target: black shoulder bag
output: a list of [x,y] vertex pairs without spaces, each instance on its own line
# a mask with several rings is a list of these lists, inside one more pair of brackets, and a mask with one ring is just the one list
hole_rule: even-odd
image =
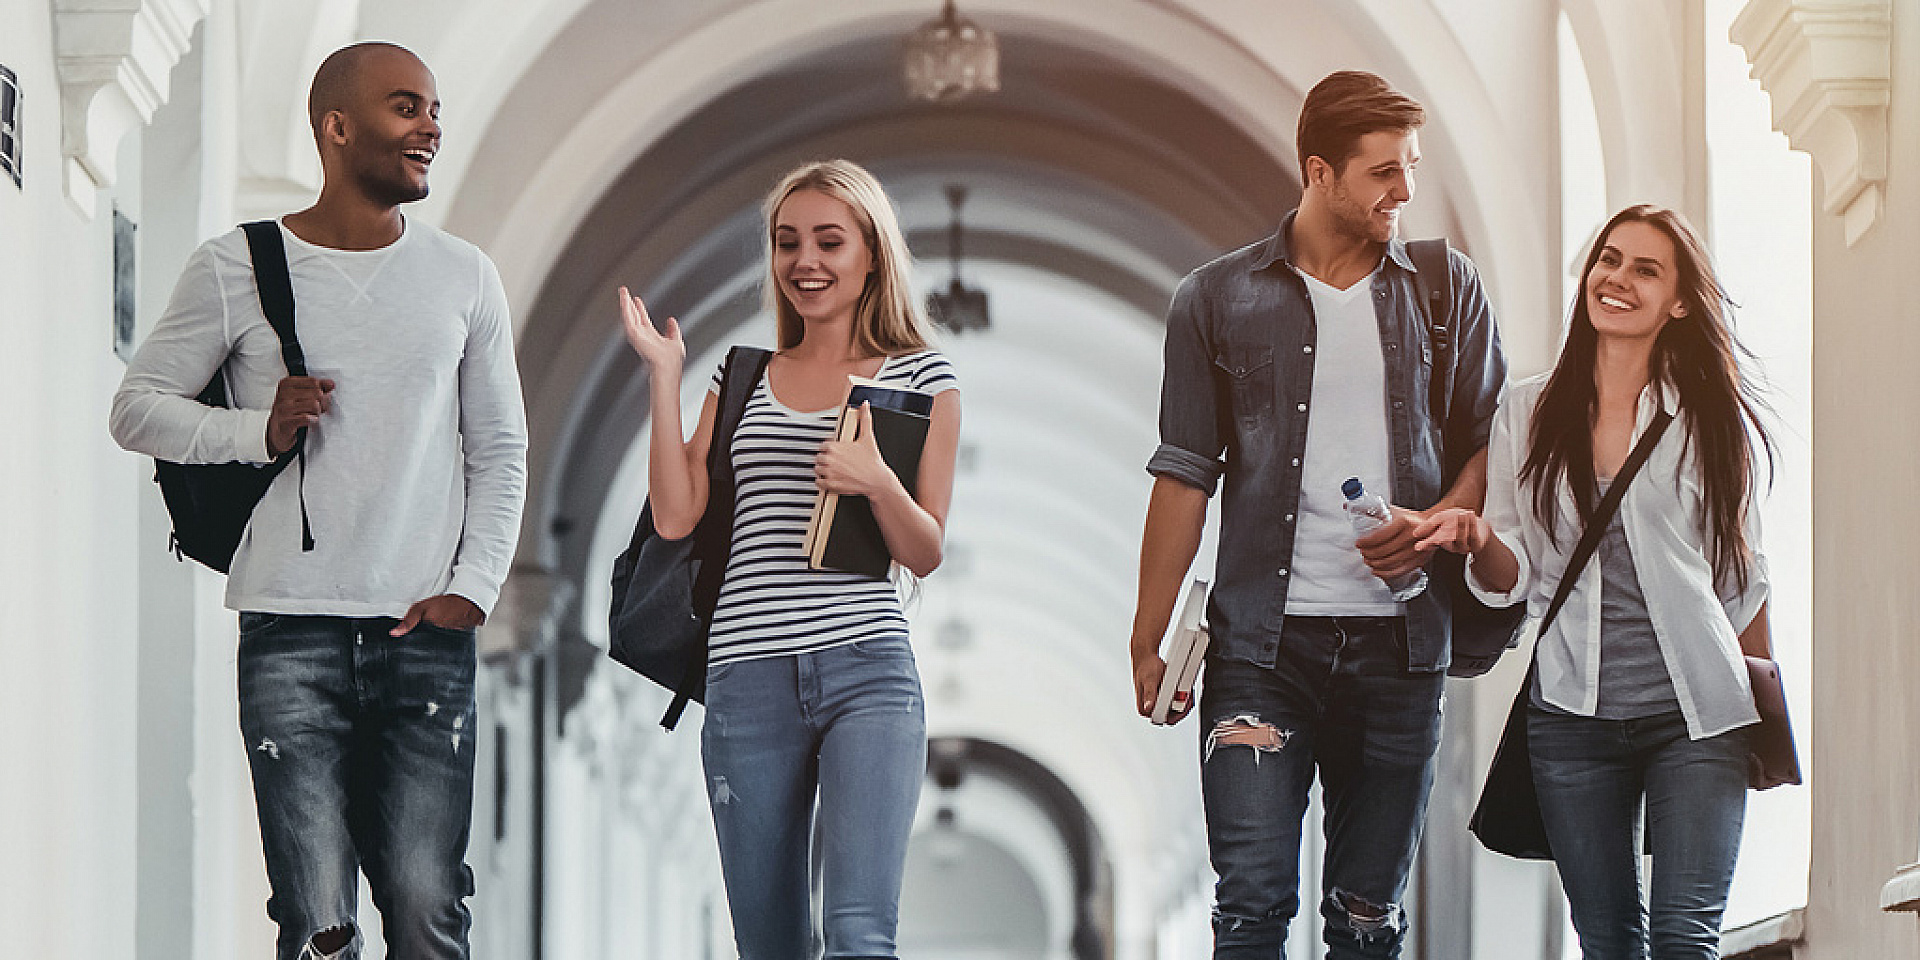
[[690,700],[704,702],[708,635],[731,550],[735,489],[731,452],[732,438],[772,354],[764,349],[735,346],[725,362],[708,462],[709,486],[705,510],[692,535],[678,540],[664,539],[655,530],[649,502],[644,505],[628,546],[613,564],[609,618],[609,656],[676,694],[660,723],[672,731]]
[[[155,475],[174,526],[171,546],[177,555],[194,560],[223,574],[229,571],[233,557],[254,510],[274,481],[295,459],[300,459],[302,486],[304,479],[304,444],[306,429],[300,429],[291,448],[269,463],[182,464],[156,459]],[[283,240],[275,220],[243,223],[254,271],[256,288],[265,317],[280,340],[282,356],[290,376],[307,376],[304,354],[296,336],[294,300]],[[223,362],[195,400],[210,407],[230,407]],[[303,550],[313,550],[314,541],[301,490]]]
[[[1490,608],[1480,602],[1465,582],[1465,556],[1439,550],[1430,563],[1430,589],[1439,590],[1450,614],[1451,659],[1448,674],[1455,677],[1473,678],[1487,673],[1505,651],[1518,646],[1527,615],[1524,603],[1507,608]],[[1445,476],[1450,484],[1472,451],[1458,449],[1465,445],[1453,435],[1450,413],[1457,358],[1455,348],[1452,311],[1453,295],[1447,241],[1441,238],[1408,242],[1407,249],[1416,266],[1415,283],[1427,322],[1433,358],[1429,410],[1441,431]]]
[[[1520,859],[1552,860],[1553,856],[1539,806],[1527,733],[1527,712],[1535,673],[1531,665],[1509,714],[1468,827],[1487,849]],[[1671,415],[1662,410],[1647,428],[1587,523],[1536,634],[1544,638],[1607,528],[1627,488],[1673,419]]]

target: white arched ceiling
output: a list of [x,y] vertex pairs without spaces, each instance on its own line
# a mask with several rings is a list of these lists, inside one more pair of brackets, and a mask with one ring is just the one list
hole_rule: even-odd
[[[422,52],[436,69],[448,101],[449,133],[436,167],[436,192],[421,211],[488,249],[501,265],[517,318],[522,318],[566,240],[632,157],[698,112],[714,94],[858,36],[898,37],[934,12],[931,0],[874,0],[828,5],[791,0],[681,0],[641,4],[609,0],[429,0],[407,5],[332,3],[357,9],[359,35],[396,39]],[[1550,51],[1551,27],[1534,37],[1537,0],[1495,0],[1474,4],[1383,0],[1275,6],[1209,0],[978,0],[967,12],[1003,33],[1076,46],[1126,63],[1142,77],[1188,92],[1276,156],[1289,157],[1300,92],[1329,70],[1358,66],[1378,70],[1435,107],[1429,130],[1429,197],[1437,185],[1443,198],[1416,203],[1407,223],[1414,232],[1447,232],[1474,253],[1494,286],[1496,308],[1522,323],[1550,328],[1559,307],[1536,262],[1554,246],[1546,170],[1552,160],[1532,126],[1515,127],[1516,76],[1550,74],[1551,60],[1515,68],[1514,48]],[[1622,91],[1601,109],[1610,150],[1640,151],[1645,162],[1608,164],[1625,191],[1655,194],[1683,147],[1662,133],[1677,129],[1678,117],[1631,115],[1618,104],[1677,102],[1678,66],[1636,72],[1611,66],[1639,59],[1626,49],[1597,71],[1595,91]],[[1658,42],[1645,28],[1671,17],[1661,0],[1568,0],[1566,6],[1588,50]],[[293,142],[302,122],[292,105],[264,134],[277,142]],[[305,79],[313,65],[288,59],[283,68]],[[1496,61],[1512,68],[1499,77],[1484,75]],[[1492,47],[1503,57],[1475,56]]]
[[306,107],[312,77],[325,56],[358,38],[359,0],[319,0],[302,4],[247,2],[237,6],[238,114],[242,134],[237,141],[238,162],[236,200],[239,215],[246,218],[270,216],[306,205],[318,194],[321,172]]
[[[489,151],[468,169],[446,219],[449,227],[487,247],[499,263],[519,316],[569,236],[591,207],[648,145],[699,112],[716,94],[859,37],[899,38],[934,11],[924,0],[885,0],[827,5],[788,0],[765,0],[755,3],[706,3],[698,20],[645,5],[602,2],[585,7],[562,37],[586,49],[548,49],[528,67],[524,85],[502,104],[493,126],[529,130],[543,149]],[[1254,141],[1279,152],[1290,142],[1288,106],[1299,94],[1256,63],[1230,38],[1176,7],[1131,0],[1035,4],[1006,0],[985,0],[968,6],[969,15],[992,23],[1004,36],[1023,34],[1048,43],[1071,37],[1074,45],[1128,64],[1141,75],[1168,83],[1169,88],[1214,93],[1202,101],[1230,116]],[[609,59],[631,66],[609,87],[604,65]]]
[[[1010,960],[1066,960],[1075,914],[1072,863],[1062,835],[1048,816],[1021,788],[980,765],[968,765],[958,784],[946,790],[931,782],[922,789],[919,813],[909,848],[901,909],[900,954],[924,960],[989,956]],[[951,819],[943,822],[938,813],[949,810]]]
[[1652,202],[1682,210],[1695,223],[1707,223],[1704,184],[1693,179],[1703,169],[1704,123],[1687,111],[1700,82],[1688,76],[1683,65],[1689,62],[1685,44],[1705,42],[1691,30],[1650,30],[1648,25],[1672,23],[1677,5],[1663,0],[1562,0],[1584,60],[1602,135],[1609,212],[1636,202]]

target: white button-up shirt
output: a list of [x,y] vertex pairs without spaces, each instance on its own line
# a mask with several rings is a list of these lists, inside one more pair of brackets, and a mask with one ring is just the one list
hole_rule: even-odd
[[[1619,511],[1649,616],[1692,738],[1701,739],[1758,721],[1737,635],[1747,627],[1769,594],[1766,563],[1759,551],[1758,505],[1745,510],[1746,538],[1755,551],[1746,590],[1737,590],[1730,575],[1716,585],[1706,545],[1700,470],[1687,442],[1686,424],[1666,390],[1650,385],[1639,398],[1633,440],[1635,445],[1660,408],[1677,416],[1628,488]],[[1488,479],[1484,518],[1519,561],[1519,578],[1511,591],[1492,591],[1469,570],[1468,584],[1488,606],[1509,606],[1524,599],[1534,617],[1545,615],[1583,528],[1569,484],[1562,480],[1558,498],[1557,536],[1551,539],[1535,513],[1533,489],[1517,482],[1530,439],[1532,418],[1548,377],[1542,374],[1514,386],[1496,416],[1488,449]],[[1578,715],[1593,716],[1598,704],[1601,656],[1601,565],[1588,563],[1547,634],[1539,639],[1535,655],[1541,694],[1548,704]]]

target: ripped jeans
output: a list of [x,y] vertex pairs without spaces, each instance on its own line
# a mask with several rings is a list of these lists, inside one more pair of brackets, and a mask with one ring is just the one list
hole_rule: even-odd
[[364,871],[381,918],[389,960],[465,960],[472,917],[463,899],[473,894],[473,874],[463,861],[469,836],[475,757],[475,632],[423,624],[399,639],[388,635],[395,619],[241,613],[238,664],[240,728],[247,747],[271,893],[266,912],[279,925],[278,960],[355,960],[364,942],[355,925],[358,875]]
[[1299,909],[1299,861],[1309,788],[1317,771],[1322,783],[1326,841],[1321,908],[1328,958],[1398,958],[1408,928],[1402,901],[1425,814],[1439,739],[1443,674],[1408,672],[1405,619],[1394,617],[1288,617],[1273,667],[1210,655],[1204,668],[1199,716],[1203,741],[1202,788],[1210,858],[1217,877],[1213,915],[1215,960],[1283,959],[1288,925]]
[[927,766],[924,705],[912,651],[905,637],[863,640],[810,652],[722,663],[709,666],[702,752],[736,943],[741,960],[809,960],[818,956],[809,892],[812,843],[817,836],[822,877],[822,930],[826,958],[895,958],[898,909],[909,836]]

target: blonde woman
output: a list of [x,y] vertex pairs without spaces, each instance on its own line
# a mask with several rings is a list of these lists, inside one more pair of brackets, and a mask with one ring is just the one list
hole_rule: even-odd
[[[805,165],[787,175],[767,199],[768,295],[777,316],[778,347],[752,397],[730,447],[736,478],[732,550],[711,628],[702,749],[738,949],[743,960],[803,960],[811,954],[809,848],[817,817],[822,847],[825,956],[894,958],[898,903],[908,836],[925,767],[925,725],[921,692],[898,594],[889,580],[808,568],[801,543],[818,490],[868,497],[894,562],[919,577],[939,566],[961,415],[956,381],[947,360],[933,349],[909,281],[911,259],[890,202],[873,176],[852,162],[835,160]],[[684,342],[675,319],[656,329],[640,299],[620,291],[626,335],[650,371],[652,415],[649,497],[658,534],[674,540],[691,534],[707,506],[708,456],[721,380],[716,371],[695,434],[684,442],[679,433]],[[851,375],[933,393],[931,420],[913,496],[884,463],[868,431],[849,443],[830,439]]]

